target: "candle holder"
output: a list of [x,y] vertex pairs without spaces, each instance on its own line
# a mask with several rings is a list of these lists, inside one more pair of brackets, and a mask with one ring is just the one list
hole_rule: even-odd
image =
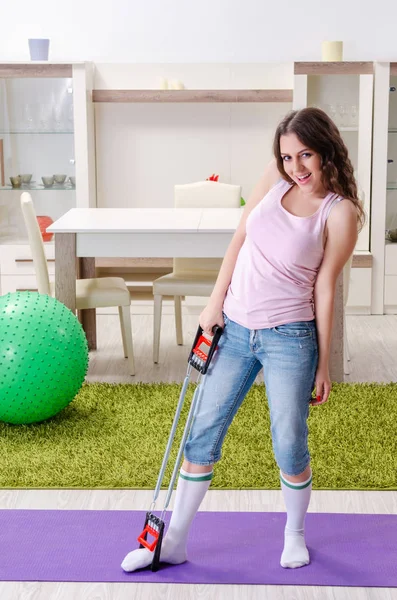
[[322,44],[322,61],[327,62],[339,62],[343,61],[343,41],[323,41]]

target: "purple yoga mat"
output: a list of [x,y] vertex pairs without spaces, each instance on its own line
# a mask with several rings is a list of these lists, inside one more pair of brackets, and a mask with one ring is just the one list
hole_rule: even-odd
[[199,512],[193,523],[188,548],[189,560],[181,565],[164,565],[156,574],[147,569],[128,574],[123,572],[120,565],[125,555],[139,546],[136,539],[144,527],[145,511],[129,511],[11,510],[0,510],[0,581],[141,582],[224,584],[259,584],[382,587],[397,587],[397,515],[338,514],[308,513],[306,520],[306,538],[311,556],[311,564],[299,569],[283,569],[279,563],[282,548],[285,514],[270,512]]

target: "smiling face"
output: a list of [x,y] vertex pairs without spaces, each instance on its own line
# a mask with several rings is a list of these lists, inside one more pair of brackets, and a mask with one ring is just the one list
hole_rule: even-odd
[[280,137],[280,152],[283,162],[284,170],[294,183],[296,183],[304,194],[317,195],[323,195],[324,189],[322,182],[321,158],[319,154],[308,148],[299,140],[295,133],[289,133]]

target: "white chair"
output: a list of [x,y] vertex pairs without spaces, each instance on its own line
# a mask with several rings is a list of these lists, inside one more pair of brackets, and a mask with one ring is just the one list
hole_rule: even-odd
[[[131,299],[130,294],[123,278],[114,277],[103,277],[105,278],[77,279],[76,284],[76,308],[80,310],[114,306],[118,306],[124,352],[124,356],[128,359],[130,375],[135,375],[130,309]],[[55,284],[49,281],[47,259],[45,254],[44,245],[31,196],[28,192],[24,192],[21,196],[21,207],[28,235],[38,286],[39,293],[55,297]]]
[[353,258],[353,253],[347,262],[344,267],[343,272],[343,313],[344,349],[344,373],[349,376],[350,372],[350,368],[349,366],[350,356],[348,342],[346,323],[346,307],[348,299],[349,292],[350,280],[351,269]]
[[[154,324],[153,357],[154,363],[158,363],[159,353],[161,318],[163,296],[174,296],[176,332],[176,340],[178,345],[183,345],[181,296],[191,296],[210,297],[218,275],[222,260],[218,258],[174,258],[172,272],[153,281],[154,309]],[[182,185],[175,185],[174,190],[174,207],[179,208],[238,208],[241,204],[241,186],[210,181],[204,181]]]

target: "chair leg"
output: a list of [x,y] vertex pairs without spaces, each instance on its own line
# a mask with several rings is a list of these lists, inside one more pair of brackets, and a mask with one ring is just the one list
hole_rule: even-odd
[[125,333],[123,316],[122,307],[120,306],[118,307],[120,323],[122,339],[124,353],[124,357],[128,359],[128,352]]
[[175,314],[176,336],[176,341],[178,345],[183,345],[182,321],[182,313],[181,296],[174,296],[174,308]]
[[160,333],[161,324],[162,308],[162,295],[154,295],[154,322],[153,345],[153,362],[158,364],[159,360],[159,355]]
[[131,324],[130,306],[118,306],[123,341],[124,355],[128,360],[129,365],[130,375],[135,375],[135,370],[133,349],[132,330]]

